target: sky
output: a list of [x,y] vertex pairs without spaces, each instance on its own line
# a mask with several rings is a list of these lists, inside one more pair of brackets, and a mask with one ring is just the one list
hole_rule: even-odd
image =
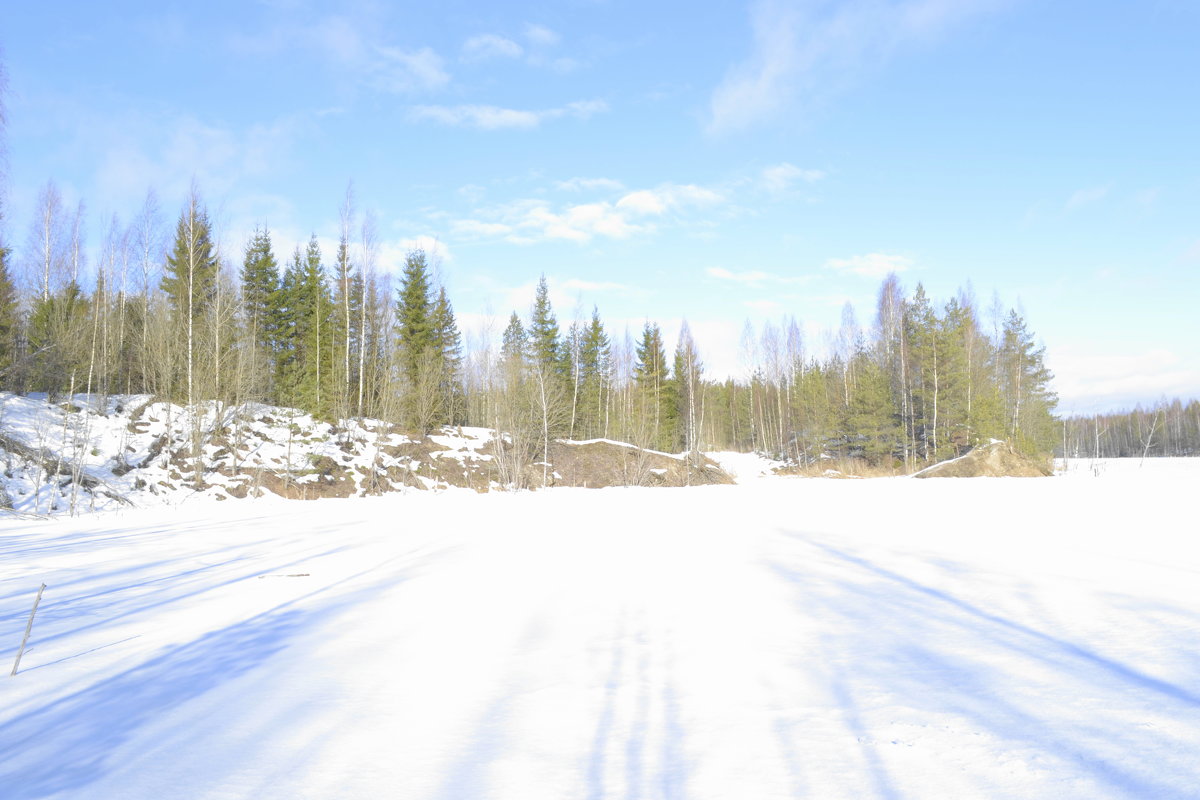
[[223,252],[238,265],[248,235],[258,224],[270,228],[280,260],[315,233],[330,259],[348,186],[357,216],[376,219],[382,268],[395,271],[414,246],[432,255],[464,329],[500,333],[511,310],[527,313],[538,276],[545,275],[561,323],[598,311],[617,338],[657,320],[669,341],[686,318],[711,376],[743,376],[742,330],[795,316],[813,353],[821,352],[850,301],[862,326],[872,324],[879,283],[893,270],[910,293],[919,282],[939,304],[967,288],[989,327],[993,304],[1020,309],[1045,348],[1064,414],[1105,410],[1200,392],[1200,5],[1190,0],[1039,2],[1015,0],[803,0],[710,4],[597,0],[515,3],[252,2],[32,3],[0,0],[0,45],[8,80],[5,236],[21,258],[41,189],[52,179],[71,208],[83,200],[92,263],[113,216],[130,221],[152,187],[170,226],[193,180],[218,227]]

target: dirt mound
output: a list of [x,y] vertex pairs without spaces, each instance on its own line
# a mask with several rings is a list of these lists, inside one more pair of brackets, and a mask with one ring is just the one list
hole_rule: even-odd
[[936,464],[914,474],[915,478],[970,477],[1046,477],[1053,474],[1049,466],[1019,453],[1007,442],[994,441],[988,444],[978,446],[963,456]]
[[[549,485],[594,488],[613,486],[655,486],[678,487],[693,485],[732,484],[734,480],[714,462],[703,456],[694,465],[685,457],[641,449],[628,444],[604,440],[593,440],[584,442],[558,441],[551,444]],[[537,472],[536,482],[541,482],[541,465],[534,465],[531,469]]]

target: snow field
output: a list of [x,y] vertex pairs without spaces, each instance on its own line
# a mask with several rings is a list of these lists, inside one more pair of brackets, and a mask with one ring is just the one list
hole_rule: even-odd
[[1154,481],[1120,478],[1124,465],[1105,472],[1106,479],[751,480],[739,486],[551,491],[480,495],[468,491],[309,502],[261,501],[125,512],[94,519],[6,524],[0,532],[0,656],[14,655],[39,580],[49,584],[19,676],[5,679],[0,707],[0,783],[5,797],[518,798],[1194,797],[1200,768],[1200,547],[1188,521],[1196,468],[1185,461]]

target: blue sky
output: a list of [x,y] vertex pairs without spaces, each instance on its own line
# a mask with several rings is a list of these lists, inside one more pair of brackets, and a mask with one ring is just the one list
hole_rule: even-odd
[[8,240],[23,246],[40,187],[53,178],[70,206],[85,200],[89,246],[96,249],[112,213],[128,221],[152,185],[172,220],[193,177],[221,228],[223,248],[236,261],[253,226],[267,223],[282,255],[314,232],[326,242],[337,237],[339,205],[352,179],[357,209],[377,215],[384,266],[395,266],[414,244],[433,251],[464,326],[501,328],[510,310],[527,311],[537,277],[546,274],[561,321],[596,306],[617,335],[655,318],[671,336],[686,316],[713,374],[737,373],[742,326],[793,315],[803,322],[814,351],[851,301],[864,325],[871,321],[879,282],[889,269],[943,301],[970,281],[980,307],[1019,305],[1047,347],[1064,411],[1100,409],[1200,391],[1200,6],[1190,0],[1037,3],[1014,0],[892,0],[726,4],[603,2],[418,4],[275,2],[4,4],[0,40],[8,73]]

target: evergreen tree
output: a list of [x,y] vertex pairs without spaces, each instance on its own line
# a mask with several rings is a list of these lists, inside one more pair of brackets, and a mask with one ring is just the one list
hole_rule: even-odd
[[283,278],[281,294],[284,300],[282,317],[285,327],[279,362],[282,392],[290,404],[317,415],[329,416],[332,400],[328,387],[332,362],[330,349],[325,345],[329,334],[333,307],[325,279],[318,242],[314,234],[302,256],[298,247]]
[[434,304],[431,323],[432,339],[432,350],[435,355],[440,378],[438,387],[439,399],[436,422],[442,424],[462,425],[465,419],[465,394],[462,381],[463,354],[460,334],[453,311],[444,287],[439,287],[437,298]]
[[501,354],[502,363],[510,366],[514,365],[523,367],[527,359],[528,339],[526,332],[520,318],[514,310],[502,335]]
[[544,274],[538,281],[528,332],[530,357],[534,367],[542,370],[555,380],[562,381],[567,377],[569,359],[560,339],[560,330],[549,299],[547,283]]
[[1044,363],[1044,347],[1037,346],[1022,316],[1013,309],[1005,319],[999,352],[1000,384],[1005,407],[1009,438],[1019,450],[1031,454],[1050,452],[1057,445],[1058,433],[1053,411],[1057,403],[1057,395],[1050,389],[1051,373]]
[[218,271],[218,262],[207,212],[201,203],[197,189],[193,186],[177,224],[175,240],[167,261],[160,287],[166,296],[176,334],[180,341],[177,351],[183,354],[184,365],[175,383],[176,389],[190,405],[194,400],[197,327],[215,296]]
[[[276,354],[280,344],[279,339],[283,331],[283,303],[279,270],[273,251],[269,231],[257,227],[246,249],[241,275],[242,289],[242,311],[247,343],[252,359],[252,371],[265,377],[274,372]],[[265,400],[268,396],[266,380],[256,380],[257,393]]]
[[638,389],[641,437],[656,449],[671,449],[675,443],[677,417],[673,392],[667,366],[666,354],[659,326],[655,323],[647,322],[644,327],[642,337],[636,347],[636,362],[634,370],[634,381]]
[[433,307],[430,296],[430,283],[425,252],[417,250],[409,253],[406,259],[397,298],[396,311],[396,329],[402,369],[410,388],[418,385],[420,377],[419,373],[424,355],[433,343],[432,317]]
[[611,368],[611,344],[595,306],[590,321],[582,333],[580,352],[580,394],[579,403],[580,435],[584,438],[595,438],[607,434],[607,409],[606,394],[609,388]]

